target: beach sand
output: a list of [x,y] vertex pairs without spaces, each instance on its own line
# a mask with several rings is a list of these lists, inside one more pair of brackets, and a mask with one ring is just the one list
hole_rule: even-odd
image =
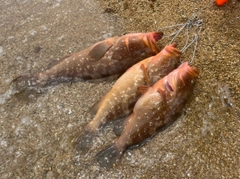
[[[24,1],[2,0],[0,4],[0,116],[0,178],[146,178],[194,178],[240,178],[240,59],[240,0],[231,0],[221,8],[215,5],[214,0],[198,1],[184,1],[172,0],[168,1],[152,0],[133,1],[105,0],[96,1],[90,0],[55,1],[51,0],[40,1],[36,0]],[[79,51],[98,41],[113,36],[131,32],[143,32],[154,31],[167,26],[184,23],[197,11],[199,11],[199,19],[203,19],[202,30],[199,36],[196,54],[192,65],[199,70],[200,76],[196,84],[193,96],[187,104],[183,115],[172,125],[148,141],[145,145],[126,151],[118,165],[111,169],[101,168],[94,159],[95,154],[105,145],[112,141],[115,137],[110,124],[101,131],[90,151],[85,155],[75,151],[71,143],[72,138],[80,132],[93,117],[89,113],[89,109],[114,85],[114,80],[82,81],[71,84],[66,83],[51,87],[43,94],[33,101],[26,101],[10,96],[9,83],[16,77],[27,72],[38,72],[47,68],[50,62],[71,53]],[[193,46],[183,54],[182,61],[190,61],[193,53]],[[181,49],[184,45],[186,38],[183,33],[176,41]],[[162,48],[170,42],[172,38],[165,38],[159,41],[159,46]],[[172,29],[163,29],[164,34],[169,34],[175,30]]]

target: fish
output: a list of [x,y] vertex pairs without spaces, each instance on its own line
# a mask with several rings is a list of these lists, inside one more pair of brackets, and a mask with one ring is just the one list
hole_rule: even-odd
[[163,34],[162,32],[150,32],[146,33],[130,33],[122,36],[118,36],[112,37],[94,44],[88,48],[79,52],[70,55],[65,57],[61,60],[55,65],[48,69],[42,72],[33,74],[24,74],[19,76],[12,81],[12,85],[16,91],[21,92],[29,89],[31,90],[45,87],[51,84],[57,84],[63,82],[73,81],[76,79],[88,80],[91,79],[97,79],[123,73],[130,67],[136,63],[146,58],[157,54],[160,50],[156,42],[162,38]]
[[97,160],[102,167],[110,168],[114,166],[119,162],[120,158],[126,149],[134,145],[139,145],[147,139],[153,137],[159,130],[164,129],[168,126],[172,124],[181,114],[186,103],[193,92],[195,82],[198,77],[199,73],[197,69],[189,66],[188,62],[185,62],[179,66],[179,67],[157,82],[151,87],[148,88],[135,104],[133,111],[125,120],[125,124],[124,129],[122,133],[118,138],[105,148],[99,152],[96,156]]
[[76,139],[74,139],[73,144],[75,148],[83,153],[87,152],[91,146],[93,139],[96,135],[101,127],[106,123],[126,116],[130,114],[137,100],[141,96],[141,92],[139,92],[138,87],[143,85],[150,86],[166,75],[177,67],[180,63],[181,51],[177,49],[177,44],[173,43],[175,44],[168,45],[156,55],[143,60],[129,68],[115,83],[109,92],[96,104],[91,108],[92,113],[96,113],[95,117],[88,123],[84,129]]

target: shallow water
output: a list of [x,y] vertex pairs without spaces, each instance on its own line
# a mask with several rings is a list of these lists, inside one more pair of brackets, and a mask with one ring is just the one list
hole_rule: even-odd
[[[240,87],[240,17],[239,13],[240,2],[236,0],[231,1],[223,7],[216,7],[212,0],[200,3],[196,1],[180,1],[174,0],[165,2],[159,1],[120,1],[116,0],[108,1],[95,1],[91,0],[73,1],[54,0],[37,1],[5,1],[0,2],[0,103],[0,178],[144,178],[240,178],[240,111]],[[94,142],[93,148],[85,156],[74,150],[70,142],[73,136],[82,130],[92,116],[88,113],[89,108],[103,96],[111,87],[114,81],[87,82],[79,82],[71,84],[62,84],[51,88],[33,102],[26,102],[10,96],[9,83],[15,77],[28,71],[33,72],[44,70],[51,61],[80,50],[102,39],[127,32],[141,32],[152,31],[162,27],[185,22],[196,9],[208,6],[200,15],[204,23],[193,65],[200,70],[200,77],[197,82],[193,96],[187,105],[184,114],[171,126],[157,135],[143,146],[127,151],[123,156],[118,166],[109,170],[100,167],[93,159],[100,146],[109,143],[114,137],[110,124],[99,135]],[[183,61],[187,61],[193,52],[189,50],[184,54]],[[165,39],[159,43],[162,47],[170,41]],[[180,38],[176,41],[182,46],[184,39]]]

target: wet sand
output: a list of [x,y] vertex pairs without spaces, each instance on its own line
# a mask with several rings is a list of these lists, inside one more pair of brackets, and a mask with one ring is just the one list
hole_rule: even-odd
[[[132,1],[104,0],[95,2],[91,0],[73,1],[52,0],[38,1],[5,1],[0,1],[0,103],[0,178],[169,178],[240,178],[240,101],[240,12],[240,0],[230,0],[224,7],[218,7],[210,0],[202,2],[196,1],[164,1],[156,0]],[[149,141],[143,146],[127,151],[117,167],[107,170],[101,167],[93,159],[100,146],[104,145],[113,140],[115,136],[110,125],[103,129],[94,142],[93,147],[85,156],[74,150],[70,142],[73,136],[82,130],[92,117],[89,113],[90,107],[102,97],[110,89],[115,81],[109,80],[93,82],[86,81],[69,84],[62,84],[50,88],[38,98],[30,103],[13,97],[5,101],[10,82],[14,77],[27,72],[35,72],[44,70],[51,61],[62,57],[70,53],[79,51],[100,40],[129,32],[142,32],[153,31],[163,27],[185,22],[195,11],[206,7],[199,14],[203,22],[203,28],[199,38],[196,55],[192,65],[200,71],[200,76],[196,84],[193,96],[189,101],[182,116],[172,125]],[[189,48],[183,56],[182,61],[189,61],[193,51]],[[181,48],[184,44],[184,35],[176,40]],[[162,47],[169,43],[169,39],[165,38],[158,43]],[[165,34],[170,34],[166,29]]]

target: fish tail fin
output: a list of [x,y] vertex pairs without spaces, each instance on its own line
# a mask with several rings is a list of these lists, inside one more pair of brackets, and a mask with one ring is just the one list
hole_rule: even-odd
[[45,78],[39,79],[39,74],[25,74],[18,77],[11,81],[10,88],[12,88],[14,92],[14,96],[18,98],[19,99],[27,101],[32,101],[34,100],[42,94],[45,90],[43,87],[46,85],[46,81]]
[[104,149],[99,152],[96,156],[96,160],[97,160],[101,167],[110,168],[111,168],[116,165],[119,161],[122,155],[123,151],[123,150],[117,147],[116,143],[114,143],[108,146]]
[[33,74],[26,74],[22,75],[18,77],[13,80],[12,79],[11,85],[13,86],[14,90],[15,90],[19,93],[23,92],[24,91],[38,86],[39,84],[38,76],[37,74],[31,75]]
[[91,147],[93,142],[93,138],[97,135],[97,133],[92,131],[86,130],[84,130],[80,135],[73,140],[73,144],[76,150],[80,151],[84,154],[86,154],[89,150]]

